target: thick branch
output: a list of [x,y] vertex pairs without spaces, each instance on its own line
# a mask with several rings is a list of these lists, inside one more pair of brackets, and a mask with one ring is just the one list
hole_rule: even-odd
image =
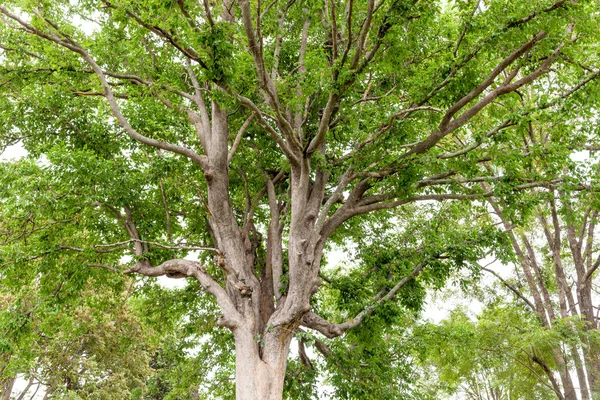
[[195,277],[206,291],[214,296],[224,314],[224,318],[220,319],[219,324],[223,326],[234,327],[241,324],[242,318],[224,289],[208,274],[199,262],[190,260],[180,259],[175,259],[164,262],[153,268],[147,260],[138,261],[135,266],[125,271],[126,274],[137,273],[145,276],[152,277],[165,276],[175,278]]

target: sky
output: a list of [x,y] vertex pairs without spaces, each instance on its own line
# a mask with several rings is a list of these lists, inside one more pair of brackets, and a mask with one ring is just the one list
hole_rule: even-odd
[[0,154],[0,160],[3,161],[7,161],[13,159],[18,159],[25,156],[27,153],[26,151],[21,144],[16,144],[18,145],[8,146],[2,154]]

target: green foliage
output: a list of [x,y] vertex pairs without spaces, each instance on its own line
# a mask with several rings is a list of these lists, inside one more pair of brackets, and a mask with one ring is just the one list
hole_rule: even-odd
[[[353,263],[321,266],[325,283],[311,301],[314,311],[339,324],[364,313],[364,322],[341,338],[325,341],[331,356],[311,362],[290,356],[285,392],[288,399],[316,398],[323,382],[328,386],[327,399],[432,399],[489,376],[490,386],[516,393],[513,398],[546,399],[550,392],[532,373],[531,353],[553,366],[549,354],[560,344],[579,340],[577,321],[562,321],[547,331],[527,312],[502,302],[490,305],[475,322],[458,310],[439,326],[414,322],[423,310],[428,292],[441,289],[453,277],[464,288],[477,288],[481,259],[491,256],[507,264],[516,260],[508,239],[484,202],[493,197],[511,223],[526,228],[537,209],[548,200],[548,187],[567,194],[586,188],[572,202],[583,199],[599,207],[597,166],[572,160],[574,150],[598,147],[598,80],[591,79],[598,66],[598,2],[510,1],[378,1],[361,55],[358,48],[369,1],[299,1],[251,2],[252,20],[264,61],[256,67],[242,24],[227,22],[227,13],[240,17],[239,3],[148,0],[76,1],[4,0],[1,5],[24,17],[32,28],[81,44],[104,72],[122,113],[136,132],[152,140],[177,144],[204,156],[206,152],[186,112],[214,102],[227,111],[229,150],[249,114],[259,112],[238,140],[240,144],[229,166],[229,202],[239,226],[254,222],[253,238],[265,239],[271,217],[264,180],[284,176],[276,185],[276,200],[282,211],[284,262],[281,295],[288,295],[289,278],[287,241],[290,234],[290,164],[265,126],[287,140],[273,108],[287,118],[300,110],[296,129],[308,176],[327,175],[326,197],[348,170],[357,174],[329,211],[329,217],[344,207],[353,184],[368,179],[367,199],[383,199],[383,210],[352,218],[334,231],[324,252],[342,248],[356,257]],[[184,288],[167,290],[152,280],[126,278],[119,274],[140,260],[131,250],[141,243],[130,240],[131,220],[148,246],[143,256],[155,266],[168,259],[192,257],[204,262],[207,272],[221,283],[225,275],[208,254],[193,252],[180,245],[215,247],[204,171],[186,158],[133,140],[108,106],[100,81],[80,54],[16,27],[16,22],[3,16],[0,25],[0,147],[21,143],[29,156],[0,165],[0,379],[39,371],[58,398],[189,399],[234,398],[234,354],[232,334],[217,327],[218,307],[196,281],[188,280]],[[561,55],[536,82],[499,97],[427,151],[406,153],[438,134],[446,111],[480,85],[500,62],[542,30],[547,35],[453,116],[455,122],[482,98],[501,86],[514,67],[520,68],[512,83],[536,70],[561,45]],[[325,150],[308,155],[308,147],[323,125],[328,127]],[[558,210],[565,220],[582,220],[582,210],[577,205]],[[424,384],[414,377],[419,367],[433,372],[437,382]],[[329,99],[335,98],[331,121],[320,121]],[[298,337],[314,353],[321,337]],[[271,88],[256,73],[258,67],[274,80]],[[265,258],[265,245],[257,245],[249,253]],[[239,105],[241,95],[256,104],[256,110]],[[255,276],[263,274],[266,265],[256,262]],[[330,35],[334,18],[340,38]],[[303,31],[306,35],[305,52],[300,58]]]
[[544,375],[544,371],[531,358],[537,357],[547,364],[553,366],[552,349],[559,345],[560,333],[546,331],[532,314],[512,306],[500,303],[489,307],[473,321],[461,308],[453,311],[449,318],[443,321],[439,325],[425,324],[418,327],[415,331],[415,337],[421,349],[420,357],[426,367],[431,368],[430,373],[435,376],[439,386],[429,385],[440,397],[462,392],[474,395],[490,391],[503,398],[512,399],[553,399],[556,395],[540,377]]
[[4,287],[1,295],[11,305],[0,313],[0,329],[3,333],[1,365],[3,378],[13,376],[17,373],[33,374],[46,388],[53,398],[80,398],[93,399],[116,398],[134,398],[136,393],[141,393],[151,372],[148,361],[152,346],[145,340],[154,333],[140,323],[137,313],[125,304],[131,289],[131,282],[126,290],[119,292],[107,287],[103,292],[95,292],[102,284],[90,278],[79,297],[66,298],[61,290],[69,285],[67,281],[63,282],[50,294],[42,293],[35,281],[23,286],[18,294],[9,294]]

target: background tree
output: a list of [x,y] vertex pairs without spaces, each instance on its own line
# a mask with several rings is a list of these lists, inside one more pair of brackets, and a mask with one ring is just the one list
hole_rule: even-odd
[[[2,295],[10,294],[14,296],[0,315],[0,328],[3,332],[2,343],[2,361],[0,375],[4,399],[28,399],[37,393],[48,398],[137,398],[143,393],[146,379],[152,374],[147,361],[153,352],[152,331],[141,326],[136,312],[127,305],[127,296],[131,295],[132,284],[124,291],[117,291],[91,278],[76,297],[67,285],[72,275],[60,281],[52,292],[46,294],[38,279],[26,283],[25,276],[20,277],[18,288],[12,287],[9,281],[3,280]],[[17,377],[27,382],[18,393],[12,385]]]
[[[503,261],[503,272],[497,265],[481,267],[497,283],[495,287],[483,283],[474,296],[487,306],[474,322],[459,310],[439,327],[429,325],[422,336],[443,342],[444,338],[456,336],[456,344],[452,344],[449,350],[433,350],[424,358],[433,363],[443,380],[450,381],[451,391],[466,385],[473,398],[504,398],[519,381],[511,374],[503,373],[517,362],[517,370],[525,366],[530,370],[516,373],[522,376],[534,374],[559,399],[575,396],[585,399],[596,398],[598,394],[598,341],[597,268],[598,264],[596,228],[597,220],[597,189],[596,178],[597,160],[594,147],[589,147],[591,154],[565,159],[537,135],[553,136],[555,141],[564,134],[563,127],[547,125],[546,115],[536,121],[526,123],[531,134],[523,139],[528,142],[530,151],[543,151],[546,155],[544,162],[551,163],[559,157],[563,178],[581,189],[577,191],[555,193],[532,190],[529,197],[530,206],[525,219],[516,222],[514,216],[493,198],[489,198],[490,210],[505,228],[508,239],[506,252],[513,254]],[[479,368],[488,362],[477,362],[475,357],[490,357],[499,359],[493,370],[482,372]],[[573,127],[567,127],[569,141],[585,133]],[[595,132],[594,122],[585,125],[584,131]],[[465,341],[469,341],[470,350],[457,351],[458,346],[464,346]],[[507,295],[512,297],[513,301],[507,303]],[[491,320],[493,329],[486,329]],[[466,339],[463,335],[470,335],[471,340]],[[479,335],[486,340],[476,339]]]
[[[582,126],[577,123],[578,116],[572,114],[569,125],[558,122],[550,115],[541,112],[536,118],[525,122],[527,135],[522,138],[527,151],[538,151],[546,154],[540,163],[531,163],[525,167],[531,170],[546,168],[560,169],[563,182],[575,191],[555,190],[545,193],[532,189],[530,197],[532,206],[527,216],[521,224],[493,198],[488,199],[493,211],[506,229],[519,267],[519,274],[527,283],[525,293],[520,293],[514,285],[512,291],[535,312],[541,324],[551,330],[554,324],[562,325],[571,318],[582,322],[579,343],[565,342],[563,350],[557,347],[555,357],[558,365],[564,365],[560,374],[566,392],[575,391],[574,386],[580,387],[582,398],[587,399],[594,393],[600,393],[600,370],[597,357],[598,351],[594,332],[598,326],[598,316],[593,293],[594,273],[598,266],[595,232],[597,221],[597,165],[596,146],[583,146],[587,151],[578,155],[579,160],[573,158],[568,146],[562,148],[549,144],[564,141],[574,141],[582,143],[597,131],[597,124],[593,120]],[[575,385],[571,381],[571,375],[578,380]],[[577,108],[577,99],[571,107]]]
[[417,333],[425,351],[421,355],[425,361],[424,367],[430,377],[424,384],[429,387],[435,398],[451,398],[454,394],[470,400],[531,399],[548,399],[565,398],[565,392],[561,385],[560,379],[555,379],[554,373],[558,368],[554,361],[553,350],[560,347],[564,338],[559,332],[548,330],[541,326],[534,315],[521,307],[516,307],[512,304],[503,304],[500,299],[496,304],[490,305],[474,320],[461,309],[454,310],[448,318],[439,324],[424,324],[418,328]]
[[[319,316],[322,259],[331,242],[344,243],[372,235],[378,218],[393,218],[389,210],[426,201],[471,200],[495,197],[516,211],[520,206],[518,192],[534,187],[568,190],[557,168],[529,169],[520,166],[541,160],[545,154],[521,151],[522,119],[544,109],[562,116],[571,95],[588,96],[575,112],[593,108],[597,58],[597,4],[591,1],[454,3],[388,1],[254,2],[247,0],[216,2],[109,1],[49,2],[10,0],[1,5],[0,44],[3,50],[0,110],[5,144],[21,141],[37,164],[25,162],[2,166],[3,278],[29,272],[50,279],[55,271],[74,269],[82,282],[95,273],[195,278],[220,308],[217,324],[232,331],[236,355],[236,398],[241,399],[279,399],[282,395],[290,343],[297,333],[307,328],[332,339],[368,322],[376,306],[390,301],[400,289],[419,276],[444,276],[443,252],[423,253],[385,276],[370,303],[344,321]],[[449,243],[451,259],[459,264],[464,254]],[[119,266],[124,254],[132,257],[127,269]],[[540,94],[522,100],[524,89]],[[200,251],[196,259],[188,259],[191,251]]]
[[[584,192],[569,199],[563,193],[560,200],[551,198],[536,209],[533,220],[526,230],[511,228],[509,233],[519,266],[515,273],[519,280],[526,282],[526,287],[500,278],[503,284],[536,315],[540,324],[548,329],[569,330],[576,333],[578,340],[564,340],[561,346],[556,346],[556,360],[562,372],[563,387],[574,386],[569,382],[571,375],[577,378],[576,384],[583,399],[592,398],[600,391],[599,383],[598,336],[598,309],[594,279],[598,263],[595,230],[597,215],[595,203],[596,193]],[[495,205],[496,212],[502,218],[505,226],[511,226],[499,207]]]

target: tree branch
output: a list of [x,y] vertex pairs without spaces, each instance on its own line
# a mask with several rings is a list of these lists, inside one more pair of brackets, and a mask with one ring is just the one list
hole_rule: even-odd
[[175,259],[164,262],[153,268],[147,260],[138,261],[135,266],[123,272],[127,274],[135,273],[150,277],[166,276],[173,278],[195,277],[206,291],[214,296],[225,316],[219,319],[219,325],[231,328],[238,326],[242,323],[242,317],[231,300],[227,293],[205,270],[199,262],[182,259]]
[[[260,110],[256,104],[249,99],[243,96],[229,92],[237,98],[238,102],[246,107],[256,115],[257,121],[265,130],[272,139],[276,142],[278,146],[283,152],[293,165],[298,165],[300,161],[299,157],[286,140],[264,119],[265,113]],[[269,117],[275,120],[277,119],[270,116]]]
[[121,112],[111,88],[107,81],[104,72],[91,56],[81,47],[70,39],[63,40],[55,35],[46,33],[37,29],[6,9],[6,8],[0,5],[0,11],[7,16],[23,26],[28,33],[33,34],[62,46],[80,55],[92,68],[100,80],[101,85],[104,90],[105,96],[115,117],[121,126],[131,138],[141,143],[185,156],[203,168],[207,167],[207,161],[205,156],[199,155],[192,150],[181,146],[146,137],[140,134],[132,127],[127,119]]
[[490,273],[495,276],[498,280],[518,297],[526,303],[533,311],[537,313],[535,306],[519,291],[513,286],[511,285],[498,274],[494,271],[490,269],[483,267],[482,270]]
[[339,324],[333,324],[312,312],[306,313],[302,319],[302,325],[308,328],[317,330],[328,338],[334,338],[342,335],[348,330],[359,326],[367,316],[371,315],[375,310],[375,306],[391,300],[403,286],[411,280],[418,276],[428,263],[423,261],[407,276],[403,278],[391,289],[384,296],[382,292],[374,298],[375,304],[366,307],[354,318],[346,322]]
[[238,132],[230,150],[228,154],[227,161],[228,164],[230,164],[235,153],[238,147],[243,135],[250,124],[255,115],[254,111],[246,120],[243,124],[238,131]]

